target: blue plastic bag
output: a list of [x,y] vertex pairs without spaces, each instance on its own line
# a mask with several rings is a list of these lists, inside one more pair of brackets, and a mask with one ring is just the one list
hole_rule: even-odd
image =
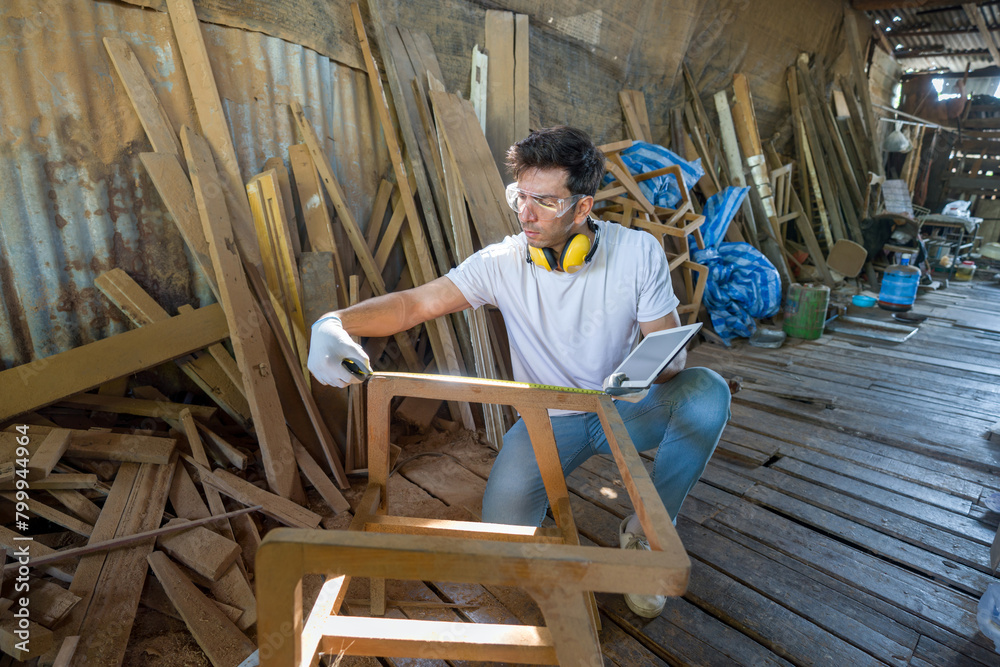
[[977,623],[980,630],[985,636],[994,642],[996,652],[1000,654],[1000,584],[993,583],[989,585],[979,601],[977,611]]

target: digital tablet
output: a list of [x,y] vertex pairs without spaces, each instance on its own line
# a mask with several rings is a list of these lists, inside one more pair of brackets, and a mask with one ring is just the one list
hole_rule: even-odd
[[622,389],[647,389],[664,369],[700,329],[703,324],[699,323],[654,332],[646,336],[616,369],[614,374],[623,373],[625,376],[620,385]]

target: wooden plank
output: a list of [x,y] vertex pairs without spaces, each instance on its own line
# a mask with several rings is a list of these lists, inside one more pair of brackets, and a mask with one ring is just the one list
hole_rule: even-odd
[[71,433],[68,429],[54,429],[47,434],[42,442],[30,457],[27,466],[28,480],[39,480],[48,476],[54,468],[69,446]]
[[[52,632],[34,621],[26,618],[26,627],[22,629],[19,618],[15,618],[14,612],[7,609],[0,616],[0,651],[24,663],[44,654],[52,648],[54,641]],[[28,642],[23,639],[24,633],[29,637]]]
[[[220,342],[208,347],[211,356],[198,352],[176,362],[179,368],[227,413],[246,429],[250,430],[250,411],[243,392],[242,376],[228,352]],[[138,327],[169,319],[168,312],[154,300],[123,270],[116,268],[102,274],[95,279],[95,286]],[[183,176],[191,198],[191,205],[194,207],[193,192]],[[176,159],[171,158],[172,168],[179,171],[180,167]],[[217,291],[212,271],[211,283]],[[211,261],[207,260],[207,269],[211,271]],[[201,241],[204,242],[204,233],[200,232]],[[204,243],[204,253],[208,250]]]
[[[859,32],[856,11],[845,8],[845,19],[844,24],[847,34],[847,49],[850,59],[852,73],[864,118],[868,139],[867,144],[871,154],[868,167],[878,175],[884,175],[883,161],[880,147],[875,144],[878,136],[877,126],[870,94],[868,77],[865,71],[865,65],[867,49],[867,40],[862,44]],[[845,95],[850,99],[854,95]]]
[[[90,597],[85,595],[78,607],[86,605],[86,613],[77,633],[82,637],[76,653],[77,659],[92,664],[119,664],[124,656],[147,570],[146,558],[153,548],[152,540],[130,547],[108,552]],[[140,464],[133,489],[121,515],[122,520],[115,530],[116,536],[130,535],[155,528],[161,520],[174,468],[172,461],[169,465]]]
[[[308,414],[311,422],[318,436],[323,453],[341,488],[348,488],[349,484],[341,460],[342,454],[319,413],[319,409],[307,384],[304,376],[294,362],[293,352],[290,348],[288,341],[283,339],[281,331],[276,327],[274,321],[277,317],[272,308],[270,303],[262,301],[262,307],[265,317],[271,325],[279,344],[282,348],[287,360],[294,382]],[[248,274],[251,282],[258,291],[266,289],[261,283],[260,277],[255,268],[249,267]]]
[[[157,538],[157,547],[170,556],[186,566],[213,581],[218,580],[240,555],[240,548],[238,544],[204,527],[200,526],[163,536]],[[166,526],[179,526],[190,522],[183,519],[172,519]]]
[[54,629],[59,623],[79,601],[79,597],[59,585],[47,580],[36,577],[30,577],[26,591],[30,593],[27,606],[31,619],[48,629]]
[[[81,598],[81,602],[70,613],[68,618],[57,631],[56,636],[57,642],[66,636],[79,635],[81,626],[86,616],[87,609],[94,595],[107,555],[104,551],[84,556],[78,564],[69,590]],[[91,536],[91,542],[95,543],[112,539],[115,535],[132,492],[139,469],[139,464],[127,463],[121,466],[103,508],[101,516]]]
[[472,50],[472,67],[469,98],[472,103],[477,119],[484,134],[486,130],[486,111],[488,96],[488,67],[489,59],[488,54],[480,50],[477,43]]
[[490,67],[487,82],[487,98],[485,135],[496,165],[502,172],[507,149],[518,137],[515,133],[514,121],[515,117],[515,71],[517,66],[515,59],[515,36],[514,13],[495,10],[487,10],[486,17],[485,34],[486,38],[485,47],[490,60]]
[[152,401],[140,399],[82,393],[65,398],[60,401],[60,405],[113,413],[152,417],[163,419],[177,419],[182,410],[189,409],[198,419],[209,420],[215,415],[217,408],[192,404],[179,404],[163,401]]
[[[530,130],[529,123],[530,94],[529,77],[530,70],[529,65],[529,16],[525,14],[514,14],[514,36],[513,51],[514,59],[513,82],[513,130],[512,141],[516,141],[528,136]],[[648,129],[648,118],[644,129]]]
[[198,212],[193,190],[179,157],[175,155],[156,153],[141,153],[140,158],[156,189],[164,205],[171,216],[196,262],[197,270],[201,272],[216,298],[218,298],[218,288],[214,270]]
[[490,156],[489,147],[477,123],[471,104],[451,94],[431,90],[430,95],[438,130],[457,163],[463,192],[469,206],[479,239],[484,246],[501,241],[505,236],[518,234],[520,226],[505,199],[503,180]]
[[176,155],[181,153],[180,144],[171,122],[130,46],[125,40],[119,37],[104,37],[103,42],[116,71],[122,82],[154,151]]
[[[166,463],[170,458],[177,440],[171,438],[140,435],[128,433],[115,433],[95,430],[89,431],[71,430],[70,444],[64,456],[89,459],[159,463]],[[0,447],[16,446],[16,434],[9,432],[0,433]],[[44,426],[32,426],[33,434],[42,435],[48,434],[52,429]]]
[[[385,137],[407,219],[412,243],[409,249],[404,235],[404,247],[406,251],[408,266],[417,286],[433,280],[437,277],[416,208],[400,146],[391,121],[390,112],[376,62],[371,52],[358,5],[352,2],[352,12],[368,71],[370,84],[375,92],[376,106]],[[441,370],[457,375],[464,375],[464,365],[449,319],[442,317],[431,321],[427,325],[435,357]],[[466,428],[474,429],[474,422],[468,403],[459,403],[459,415]]]
[[[291,107],[298,126],[338,214],[361,266],[375,295],[380,296],[387,292],[381,273],[377,268],[363,235],[346,203],[343,193],[328,161],[323,153],[319,139],[314,130],[305,117],[302,107],[296,102],[292,102]],[[411,344],[403,333],[398,333],[394,336],[409,368],[415,371],[421,367]],[[345,285],[344,303],[346,303],[346,283]]]
[[256,266],[261,266],[261,256],[254,237],[252,218],[233,141],[226,119],[194,5],[192,0],[166,0],[166,4],[177,42],[202,132],[219,166],[218,185],[223,193],[231,222],[235,240],[243,257]]
[[[78,491],[70,489],[50,489],[49,493],[64,506],[85,522],[92,525],[96,522],[100,514],[100,508],[84,495]],[[31,489],[37,488],[33,483]]]
[[239,502],[248,506],[261,505],[263,513],[288,526],[304,528],[317,528],[322,517],[293,502],[259,488],[248,482],[224,470],[209,471],[199,466],[199,478],[202,483],[210,486]]
[[197,489],[182,461],[178,460],[169,495],[170,502],[175,515],[189,520],[206,518],[212,515]]
[[148,557],[149,564],[168,596],[187,625],[190,632],[215,667],[236,667],[256,649],[255,645],[202,593],[181,572],[163,552],[152,552]]
[[[865,606],[807,577],[736,544],[710,530],[691,524],[682,524],[681,531],[685,544],[692,554],[733,579],[775,601],[828,632],[841,636],[849,643],[885,664],[904,666],[911,655],[919,637],[918,633],[888,619]],[[801,645],[796,645],[786,651],[775,651],[787,658],[799,660],[803,655]],[[773,645],[772,633],[768,631],[765,645]]]
[[[10,554],[15,556],[25,552],[24,535],[0,525],[0,546]],[[69,583],[73,581],[74,566],[65,563],[45,566],[42,571],[47,575],[65,583]],[[29,550],[32,559],[38,559],[54,553],[54,549],[36,540],[32,540]]]
[[[106,496],[107,490],[94,474],[62,473],[60,474],[51,474],[44,479],[31,482],[31,489],[44,490],[51,490],[70,489],[77,490],[84,489],[101,492]],[[15,482],[11,481],[0,484],[0,490],[7,491],[15,490],[16,486]]]
[[[414,79],[420,84],[422,72],[413,69],[400,30],[395,26],[386,25],[383,19],[380,2],[370,0],[368,4],[376,42],[381,53],[400,131],[419,198],[430,243],[433,249],[438,273],[443,275],[450,269],[451,263],[431,187],[440,188],[432,168],[431,147],[420,125],[417,103],[411,83]],[[383,124],[383,132],[388,135],[387,126]],[[381,92],[376,88],[376,96]]]
[[73,658],[80,639],[80,636],[71,636],[64,639],[54,660],[52,667],[70,667]]
[[[302,251],[301,240],[296,216],[289,172],[281,157],[273,157],[265,161],[263,171],[274,170],[278,182],[283,206],[284,220],[286,224],[286,235],[291,245],[294,259],[298,260]],[[298,290],[301,294],[301,284],[297,284]]]
[[314,252],[327,252],[332,253],[336,277],[334,287],[341,303],[346,303],[346,295],[347,283],[338,244],[331,223],[331,218],[320,183],[319,177],[308,146],[304,144],[295,144],[289,147],[289,160],[295,179],[296,190],[305,221],[308,237],[308,249]]
[[247,397],[261,449],[265,471],[270,487],[283,497],[292,497],[296,486],[297,471],[287,464],[293,455],[287,429],[281,416],[281,405],[265,346],[258,329],[264,324],[248,288],[238,253],[231,241],[233,232],[224,202],[210,193],[221,187],[207,143],[188,128],[182,128],[182,140],[196,197],[218,282],[222,302],[232,335],[233,348],[243,376]]
[[297,463],[301,471],[313,487],[321,496],[330,508],[336,513],[351,509],[350,505],[343,496],[330,481],[326,474],[297,439],[292,441]]
[[[294,249],[288,235],[288,223],[284,212],[285,206],[276,172],[269,170],[252,178],[246,188],[250,201],[258,241],[261,251],[267,287],[277,300],[284,315],[283,326],[291,342],[296,345],[297,337],[291,334],[296,331],[301,332],[304,339],[305,326]],[[306,350],[296,350],[305,369]]]
[[229,332],[221,306],[214,304],[185,315],[181,315],[135,330],[126,332],[0,372],[0,421],[43,407],[67,396],[92,389],[112,379],[147,369],[205,347],[228,337]]
[[784,553],[800,555],[810,553],[804,558],[817,570],[899,607],[903,610],[945,628],[966,639],[973,639],[976,634],[975,623],[975,600],[967,595],[959,592],[946,585],[933,582],[917,574],[785,519],[780,518],[772,512],[742,502],[721,512],[707,524],[710,529],[717,523],[756,538],[772,548]]
[[[56,509],[38,501],[29,504],[29,512],[38,517],[50,521],[67,529],[81,536],[87,537],[92,534],[93,526],[72,516],[66,514]],[[8,500],[12,503],[17,502],[15,493],[9,492],[0,492],[0,496]]]

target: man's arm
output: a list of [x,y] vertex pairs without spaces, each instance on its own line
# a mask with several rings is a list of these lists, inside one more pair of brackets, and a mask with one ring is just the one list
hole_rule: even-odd
[[[662,317],[649,322],[640,322],[639,326],[644,337],[653,332],[674,328],[681,326],[680,316],[675,308],[673,311]],[[670,363],[666,366],[664,370],[654,381],[654,383],[664,383],[684,369],[686,362],[686,348],[678,353]]]
[[346,332],[353,336],[374,337],[388,336],[411,328],[425,321],[469,308],[470,304],[451,280],[446,277],[440,277],[421,286],[368,299],[357,304],[331,313],[339,317]]
[[363,374],[357,370],[357,366],[368,369],[370,360],[363,349],[350,336],[386,336],[406,330],[423,322],[470,307],[469,303],[451,280],[445,276],[415,288],[366,300],[349,308],[325,314],[313,324],[308,361],[308,368],[320,383],[340,387],[362,381]]

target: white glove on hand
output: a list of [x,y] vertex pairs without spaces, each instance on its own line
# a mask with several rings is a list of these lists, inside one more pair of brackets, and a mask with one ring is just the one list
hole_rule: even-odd
[[341,363],[346,359],[353,359],[362,363],[366,370],[370,370],[370,359],[361,346],[354,342],[344,329],[338,316],[330,315],[317,320],[312,327],[312,334],[307,366],[316,379],[323,384],[338,387],[345,387],[350,384],[363,382],[361,378],[347,370]]

